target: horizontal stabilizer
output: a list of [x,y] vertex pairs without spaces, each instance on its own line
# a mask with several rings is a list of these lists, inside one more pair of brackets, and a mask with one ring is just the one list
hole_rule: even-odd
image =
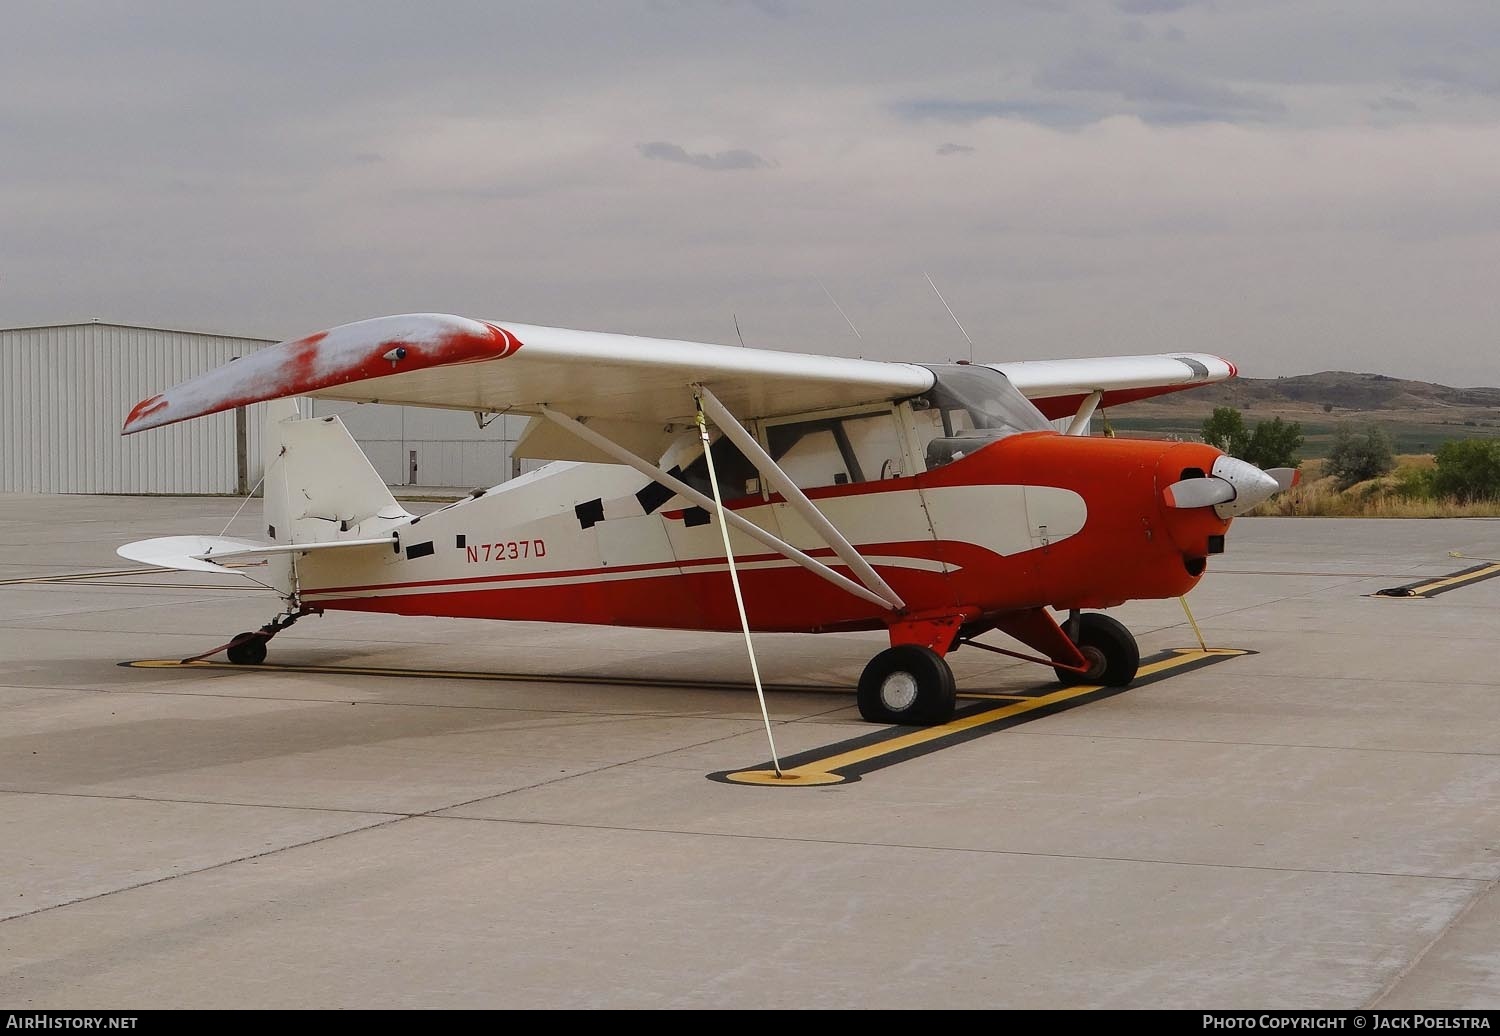
[[235,570],[226,568],[226,563],[281,554],[301,554],[316,551],[379,547],[390,549],[395,541],[393,536],[366,539],[296,544],[273,544],[223,537],[189,535],[157,538],[133,542],[118,548],[117,554],[125,559],[167,569],[219,573]]

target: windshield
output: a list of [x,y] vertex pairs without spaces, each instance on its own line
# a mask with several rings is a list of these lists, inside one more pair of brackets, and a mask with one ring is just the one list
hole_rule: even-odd
[[1015,433],[1056,429],[1034,405],[1001,373],[991,368],[972,364],[926,365],[935,375],[934,388],[911,402],[918,417],[919,432],[925,443],[927,468],[931,469],[961,458],[988,444]]
[[945,434],[962,434],[962,429],[954,422],[960,411],[969,430],[999,432],[1004,435],[1022,431],[1052,430],[1053,426],[1031,402],[1000,372],[988,367],[969,364],[927,365],[936,378],[934,386],[923,398],[929,406],[950,415],[944,426]]

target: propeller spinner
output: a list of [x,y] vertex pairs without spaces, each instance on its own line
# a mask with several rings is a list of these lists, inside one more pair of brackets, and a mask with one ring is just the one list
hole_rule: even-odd
[[1229,456],[1221,456],[1215,462],[1209,475],[1183,479],[1169,485],[1162,493],[1166,506],[1180,509],[1213,506],[1220,518],[1226,519],[1243,514],[1278,492],[1291,488],[1300,481],[1300,472],[1294,468],[1277,468],[1264,471],[1249,463]]

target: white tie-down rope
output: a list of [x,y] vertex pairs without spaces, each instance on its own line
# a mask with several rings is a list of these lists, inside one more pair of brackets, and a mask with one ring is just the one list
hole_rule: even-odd
[[280,455],[263,469],[263,473],[260,479],[245,497],[236,511],[226,524],[219,535],[221,538],[226,535],[228,530],[239,517],[248,503],[260,489],[270,471],[280,459]]
[[779,762],[756,658],[750,634],[747,616],[730,541],[720,489],[712,456],[711,445],[701,398],[695,393],[696,418],[702,442],[724,547],[741,625],[771,753],[774,770],[778,778],[783,776]]

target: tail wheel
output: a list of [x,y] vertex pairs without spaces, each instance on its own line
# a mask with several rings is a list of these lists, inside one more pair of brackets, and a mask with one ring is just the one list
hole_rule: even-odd
[[952,718],[955,704],[955,683],[951,669],[944,659],[933,650],[920,645],[900,645],[881,652],[867,665],[859,681],[857,697],[861,717],[870,722],[923,726],[941,724]]
[[261,631],[240,633],[225,651],[230,662],[237,665],[258,665],[265,661],[267,653],[267,642],[269,638]]
[[[1054,671],[1061,682],[1068,686],[1086,683],[1120,687],[1128,685],[1136,676],[1140,663],[1139,649],[1135,638],[1125,626],[1111,617],[1100,613],[1087,613],[1079,617],[1075,643],[1090,665],[1089,672],[1083,673],[1057,667]],[[1071,631],[1071,625],[1063,628]]]

